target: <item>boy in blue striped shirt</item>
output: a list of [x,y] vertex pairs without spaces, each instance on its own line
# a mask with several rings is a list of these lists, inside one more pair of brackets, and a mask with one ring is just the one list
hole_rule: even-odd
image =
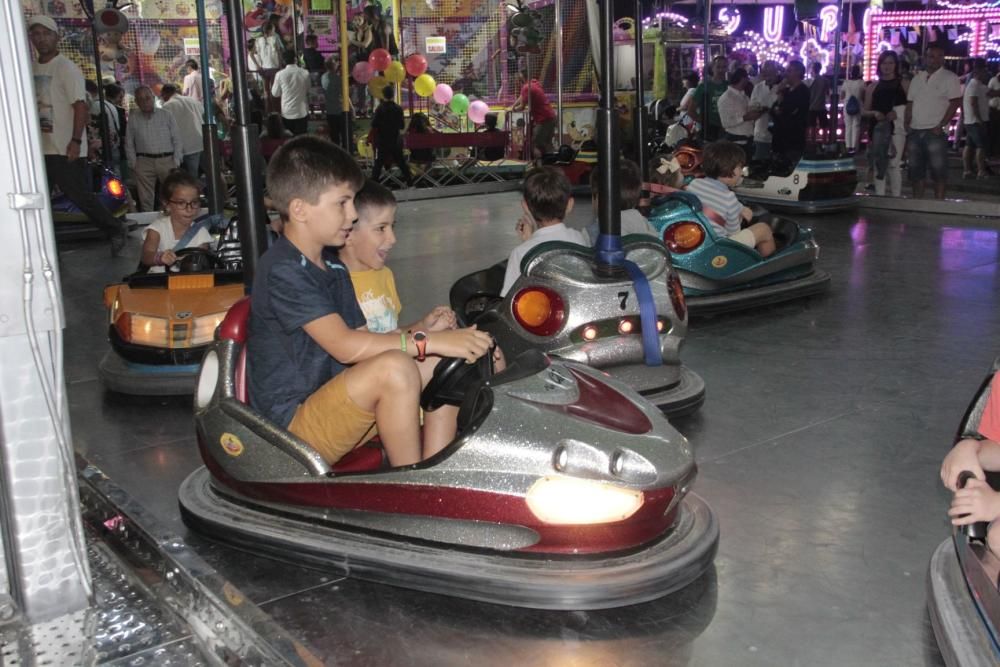
[[724,221],[724,226],[711,219],[714,231],[720,236],[729,238],[749,247],[754,247],[764,258],[774,253],[775,245],[770,226],[764,223],[755,223],[742,230],[743,221],[749,222],[752,218],[752,211],[747,207],[743,206],[731,189],[738,186],[743,180],[742,170],[746,161],[745,153],[739,145],[726,141],[717,141],[704,148],[702,166],[706,177],[693,180],[686,189],[698,197],[704,207],[714,210]]

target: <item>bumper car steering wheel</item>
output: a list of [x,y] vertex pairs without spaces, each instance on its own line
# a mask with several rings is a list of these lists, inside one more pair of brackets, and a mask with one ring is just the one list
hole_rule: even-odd
[[180,273],[191,273],[211,270],[220,267],[219,259],[214,252],[205,248],[199,247],[187,247],[176,252],[176,265]]
[[496,347],[492,345],[489,350],[471,365],[461,358],[453,357],[442,358],[436,366],[432,377],[420,395],[420,405],[426,411],[432,411],[444,405],[460,406],[473,386],[478,382],[492,377],[494,370],[493,358]]

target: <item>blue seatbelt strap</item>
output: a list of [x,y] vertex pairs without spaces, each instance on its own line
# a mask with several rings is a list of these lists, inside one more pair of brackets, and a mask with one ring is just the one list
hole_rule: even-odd
[[634,261],[624,260],[623,264],[632,281],[639,305],[643,348],[646,366],[659,366],[663,363],[659,340],[659,333],[657,327],[657,317],[656,306],[650,285],[646,276]]
[[175,252],[186,247],[201,229],[209,229],[220,221],[222,214],[207,214],[195,220],[176,243],[172,250]]

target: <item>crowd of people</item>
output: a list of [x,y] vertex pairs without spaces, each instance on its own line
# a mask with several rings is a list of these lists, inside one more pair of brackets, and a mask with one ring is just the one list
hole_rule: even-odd
[[[1000,153],[1000,74],[990,72],[984,59],[970,59],[962,76],[945,68],[945,51],[939,44],[928,46],[916,71],[894,51],[885,51],[878,57],[875,80],[864,82],[860,65],[853,65],[843,78],[836,99],[843,128],[842,140],[849,154],[857,154],[865,144],[871,190],[880,195],[901,196],[904,164],[915,197],[922,197],[929,186],[937,199],[945,196],[948,180],[948,157],[952,142],[963,147],[964,179],[987,179],[990,175],[988,157]],[[772,61],[764,62],[753,77],[747,67],[720,55],[711,62],[705,81],[694,71],[684,77],[686,92],[677,105],[679,136],[700,134],[709,142],[725,139],[744,148],[748,161],[764,161],[776,156],[793,164],[799,160],[808,146],[831,142],[838,137],[829,111],[834,100],[831,78],[817,61],[811,64],[809,78],[804,63],[794,60],[783,67]]]

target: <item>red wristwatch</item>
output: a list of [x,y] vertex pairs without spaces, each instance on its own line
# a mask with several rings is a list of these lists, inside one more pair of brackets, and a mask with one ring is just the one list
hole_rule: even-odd
[[416,361],[424,361],[426,357],[426,349],[428,337],[426,333],[422,331],[416,331],[412,333],[412,338],[417,351]]

